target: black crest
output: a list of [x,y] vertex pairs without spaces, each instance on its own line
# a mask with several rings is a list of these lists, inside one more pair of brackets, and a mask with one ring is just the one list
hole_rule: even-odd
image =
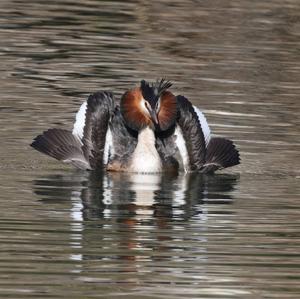
[[169,81],[163,78],[160,80],[156,80],[156,82],[152,83],[148,83],[147,81],[143,80],[141,82],[141,88],[142,94],[145,100],[150,101],[148,102],[152,105],[150,106],[155,105],[159,97],[162,93],[163,92],[172,86],[172,83]]

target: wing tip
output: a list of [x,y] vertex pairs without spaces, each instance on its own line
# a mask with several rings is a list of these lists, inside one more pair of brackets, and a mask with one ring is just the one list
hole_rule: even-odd
[[210,141],[207,148],[206,158],[206,162],[203,167],[203,172],[213,172],[219,169],[231,167],[240,164],[241,161],[240,154],[234,143],[230,140],[225,138],[217,137],[213,137]]
[[35,137],[30,145],[34,149],[44,154],[63,162],[72,164],[78,168],[84,168],[80,166],[85,164],[85,168],[88,168],[88,162],[85,158],[82,151],[80,141],[73,135],[71,131],[60,129],[52,128],[45,131],[41,134]]

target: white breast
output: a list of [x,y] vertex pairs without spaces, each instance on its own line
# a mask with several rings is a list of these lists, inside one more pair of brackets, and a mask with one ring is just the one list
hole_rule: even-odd
[[160,157],[155,147],[155,138],[153,130],[147,127],[140,132],[138,136],[138,142],[133,154],[129,168],[129,171],[141,173],[156,173],[162,171],[162,165]]

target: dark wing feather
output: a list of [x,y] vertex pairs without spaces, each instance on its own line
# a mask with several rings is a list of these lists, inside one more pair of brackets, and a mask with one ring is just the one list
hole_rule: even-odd
[[240,163],[239,153],[232,141],[224,138],[218,137],[212,137],[207,147],[206,162],[201,172],[206,173],[212,173],[219,169],[225,168],[229,167],[234,166]]
[[162,131],[156,132],[155,137],[156,135],[156,141],[155,145],[162,162],[164,170],[168,172],[177,172],[179,168],[179,163],[176,156],[177,151],[176,142],[176,138],[174,134],[175,128],[175,126],[173,126],[166,131]]
[[206,145],[204,135],[197,115],[191,103],[188,99],[183,96],[177,96],[178,109],[178,113],[177,124],[180,128],[184,139],[188,154],[190,166],[190,170],[200,170],[205,163],[206,151]]
[[133,153],[136,147],[137,143],[137,132],[131,129],[125,125],[125,122],[118,106],[117,106],[111,119],[110,125],[110,129],[112,133],[114,140],[114,155],[113,159],[116,161],[125,163],[129,160]]
[[112,93],[108,92],[97,92],[91,95],[90,95],[87,101],[87,106],[85,118],[85,124],[84,128],[82,141],[83,145],[82,147],[84,154],[86,158],[90,163],[92,169],[97,169],[103,167],[103,158],[106,139],[106,135],[108,128],[110,119],[114,109],[114,98]]
[[58,160],[62,161],[66,163],[70,163],[76,167],[82,169],[90,169],[90,165],[88,161],[85,157],[81,148],[81,142],[77,138],[73,136],[72,132],[67,130],[59,129],[53,128],[55,129],[50,129],[37,136],[32,142],[31,146],[35,149]]

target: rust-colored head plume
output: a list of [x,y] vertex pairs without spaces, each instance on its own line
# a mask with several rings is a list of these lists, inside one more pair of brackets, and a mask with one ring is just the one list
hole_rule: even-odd
[[141,81],[141,87],[127,91],[123,96],[121,100],[121,111],[127,125],[134,130],[138,131],[147,126],[149,126],[158,131],[163,131],[168,129],[175,123],[177,114],[177,101],[175,96],[171,92],[167,90],[173,84],[163,79],[150,84],[144,80]]
[[144,112],[141,108],[141,104],[143,100],[143,97],[140,88],[135,88],[131,90],[129,90],[122,96],[120,105],[121,107],[121,112],[126,123],[130,128],[136,131],[138,131],[147,126],[151,124],[151,120]]
[[159,126],[162,131],[164,131],[170,128],[175,123],[177,115],[177,100],[175,96],[169,91],[165,91],[161,94],[160,101],[160,108],[158,112],[158,116]]

